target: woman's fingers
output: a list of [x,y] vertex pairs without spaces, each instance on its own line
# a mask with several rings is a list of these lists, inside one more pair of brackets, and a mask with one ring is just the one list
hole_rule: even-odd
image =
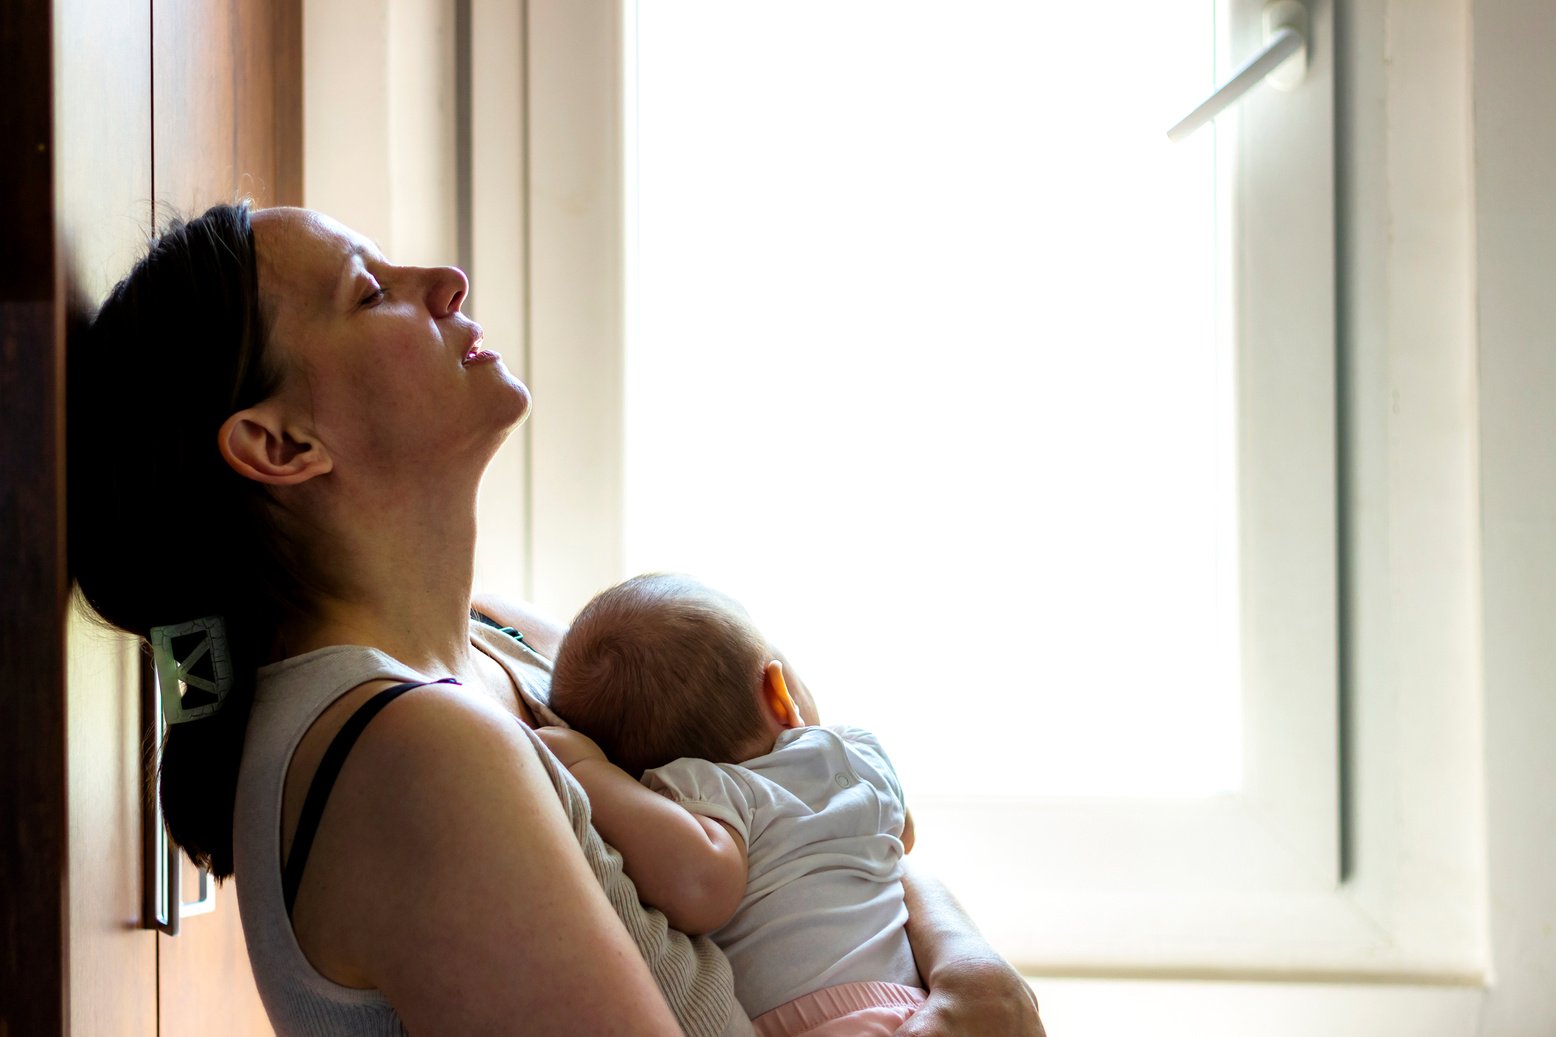
[[1009,981],[993,980],[979,989],[978,985],[946,984],[931,990],[925,1004],[894,1033],[895,1037],[1046,1037],[1035,997],[1028,986],[1011,970]]

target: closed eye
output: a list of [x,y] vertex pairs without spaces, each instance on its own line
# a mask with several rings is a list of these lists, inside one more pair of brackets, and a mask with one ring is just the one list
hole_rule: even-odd
[[371,292],[359,301],[359,306],[364,307],[372,305],[380,301],[385,297],[386,293],[385,289],[380,286],[375,286]]

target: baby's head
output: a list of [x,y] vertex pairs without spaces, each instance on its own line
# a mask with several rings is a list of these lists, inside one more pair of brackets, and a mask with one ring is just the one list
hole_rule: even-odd
[[552,681],[551,706],[567,722],[596,741],[609,758],[633,775],[682,757],[698,757],[721,762],[739,762],[769,751],[777,732],[793,724],[784,715],[777,691],[798,723],[773,652],[739,603],[683,575],[652,574],[633,578],[598,595],[577,615],[559,650]]

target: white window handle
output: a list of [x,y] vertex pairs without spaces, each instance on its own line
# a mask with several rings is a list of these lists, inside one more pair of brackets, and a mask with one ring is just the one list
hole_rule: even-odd
[[1167,132],[1169,139],[1175,142],[1182,141],[1233,104],[1262,80],[1268,78],[1273,86],[1285,90],[1294,89],[1304,78],[1307,66],[1307,18],[1305,6],[1298,0],[1272,0],[1263,10],[1264,47],[1240,67],[1227,82]]

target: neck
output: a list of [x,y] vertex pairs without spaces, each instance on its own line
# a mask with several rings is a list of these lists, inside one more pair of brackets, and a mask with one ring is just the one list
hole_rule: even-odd
[[772,753],[777,740],[789,727],[775,718],[771,713],[763,710],[764,728],[760,733],[756,734],[736,752],[737,759],[725,762],[740,763]]
[[455,676],[468,683],[475,677],[468,629],[476,531],[474,487],[458,496],[413,489],[367,495],[343,492],[336,486],[335,500],[390,500],[395,504],[366,510],[338,505],[319,508],[310,544],[322,573],[322,587],[312,590],[307,610],[287,618],[280,629],[276,654],[279,659],[339,643],[372,646],[423,672],[436,677]]

